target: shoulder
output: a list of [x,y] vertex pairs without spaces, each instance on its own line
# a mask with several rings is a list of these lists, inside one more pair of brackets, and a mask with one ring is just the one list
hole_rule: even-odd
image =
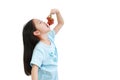
[[37,51],[41,52],[42,54],[43,50],[43,46],[40,42],[40,40],[36,45],[33,51],[33,52],[37,52],[35,51],[39,52]]
[[36,45],[34,49],[35,51],[35,49],[39,49],[41,47],[40,40]]
[[47,52],[47,51],[49,47],[45,44],[43,42],[39,41],[36,45],[33,52],[37,51],[43,54],[43,53]]

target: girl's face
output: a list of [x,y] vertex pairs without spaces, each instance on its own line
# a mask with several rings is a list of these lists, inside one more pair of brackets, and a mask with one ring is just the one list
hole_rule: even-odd
[[47,23],[46,23],[42,21],[37,19],[33,19],[33,22],[36,28],[36,29],[40,31],[40,33],[46,33],[50,31],[50,28]]

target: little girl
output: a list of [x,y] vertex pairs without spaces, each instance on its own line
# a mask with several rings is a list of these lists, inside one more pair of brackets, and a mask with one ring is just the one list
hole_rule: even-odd
[[56,14],[57,20],[57,25],[53,28],[55,29],[51,30],[50,29],[49,25],[41,20],[35,19],[30,20],[25,26],[23,30],[23,35],[24,51],[24,70],[26,75],[31,75],[32,79],[33,80],[58,80],[57,67],[58,56],[57,49],[54,43],[54,40],[55,36],[61,28],[63,26],[64,22],[62,17],[59,11],[60,10],[55,9],[51,9],[50,15]]

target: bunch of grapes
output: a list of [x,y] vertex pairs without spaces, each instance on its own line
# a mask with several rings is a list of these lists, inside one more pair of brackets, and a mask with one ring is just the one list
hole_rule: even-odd
[[49,24],[49,26],[53,24],[54,24],[54,20],[50,14],[47,18],[47,24]]

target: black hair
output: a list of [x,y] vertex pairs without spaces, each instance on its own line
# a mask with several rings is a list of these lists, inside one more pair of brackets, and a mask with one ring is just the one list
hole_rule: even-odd
[[24,50],[23,54],[24,52],[23,56],[24,70],[24,71],[26,75],[31,75],[31,71],[32,67],[30,65],[31,57],[32,59],[33,50],[35,46],[39,41],[39,40],[35,35],[34,37],[33,33],[36,29],[34,24],[32,20],[28,21],[30,22],[27,22],[23,29],[23,42]]

